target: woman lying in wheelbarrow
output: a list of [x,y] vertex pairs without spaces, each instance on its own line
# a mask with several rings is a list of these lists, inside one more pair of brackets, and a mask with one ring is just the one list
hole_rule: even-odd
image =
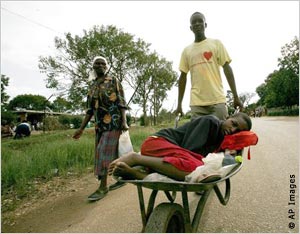
[[[204,163],[202,159],[210,153],[214,152],[220,147],[225,135],[233,134],[242,131],[249,131],[252,126],[251,119],[245,113],[239,112],[226,120],[222,121],[211,115],[199,117],[177,128],[171,128],[163,129],[148,137],[143,143],[141,147],[141,154],[133,152],[123,156],[113,161],[110,165],[109,170],[109,174],[127,179],[143,179],[150,173],[157,172],[179,181],[184,181],[186,176]],[[138,169],[134,166],[144,166],[148,171]]]

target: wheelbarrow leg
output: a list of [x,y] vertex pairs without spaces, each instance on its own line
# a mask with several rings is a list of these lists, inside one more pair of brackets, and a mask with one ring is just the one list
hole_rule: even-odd
[[193,218],[192,225],[192,231],[193,233],[197,232],[197,231],[200,221],[204,208],[204,207],[212,189],[213,188],[206,190],[205,190],[203,194],[199,200],[195,213]]
[[143,194],[142,187],[141,185],[137,185],[137,186],[139,201],[140,208],[142,221],[143,226],[143,230],[144,230],[146,223],[146,214],[145,207],[144,198]]
[[152,190],[148,203],[147,212],[145,206],[145,202],[143,194],[142,186],[141,185],[137,185],[138,194],[139,198],[140,209],[141,213],[142,223],[143,225],[142,232],[144,232],[147,222],[154,208],[155,201],[158,191],[159,190]]
[[183,191],[182,192],[182,200],[184,215],[184,219],[185,231],[186,233],[190,233],[192,229],[190,215],[189,205],[187,191],[185,190]]
[[229,178],[225,180],[226,186],[225,195],[223,196],[217,184],[214,186],[214,190],[221,204],[225,206],[228,202],[230,197],[230,180]]

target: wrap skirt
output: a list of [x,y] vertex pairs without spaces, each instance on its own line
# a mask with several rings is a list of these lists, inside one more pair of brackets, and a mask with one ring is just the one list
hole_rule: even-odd
[[108,171],[109,164],[114,160],[118,158],[118,148],[119,138],[122,131],[120,130],[112,130],[114,131],[96,132],[95,157],[94,166],[94,174],[100,178],[103,176],[107,175]]

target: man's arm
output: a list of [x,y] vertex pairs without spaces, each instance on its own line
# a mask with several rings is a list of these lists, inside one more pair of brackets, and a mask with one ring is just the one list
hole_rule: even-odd
[[235,109],[238,105],[241,111],[243,109],[243,105],[239,99],[237,92],[236,87],[234,76],[232,69],[228,62],[226,62],[223,67],[223,70],[226,77],[228,83],[233,94],[234,100],[234,107]]
[[182,105],[182,101],[184,96],[186,85],[186,83],[187,73],[181,72],[178,83],[178,103],[176,112],[176,116],[177,114],[181,114],[181,116],[183,116]]

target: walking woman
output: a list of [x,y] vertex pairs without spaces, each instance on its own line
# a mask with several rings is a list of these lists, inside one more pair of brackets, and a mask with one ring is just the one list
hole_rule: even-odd
[[[92,83],[89,90],[87,98],[87,109],[85,117],[82,122],[80,128],[74,133],[73,138],[75,139],[79,139],[83,132],[86,126],[93,116],[95,120],[95,157],[94,172],[100,182],[99,188],[87,198],[91,201],[99,200],[106,196],[109,189],[107,184],[108,168],[110,163],[118,157],[118,144],[120,135],[123,130],[128,130],[128,126],[126,120],[126,111],[128,108],[126,104],[124,93],[121,83],[117,79],[107,75],[108,65],[106,59],[101,56],[96,56],[93,61]],[[114,184],[114,189],[123,184]]]

